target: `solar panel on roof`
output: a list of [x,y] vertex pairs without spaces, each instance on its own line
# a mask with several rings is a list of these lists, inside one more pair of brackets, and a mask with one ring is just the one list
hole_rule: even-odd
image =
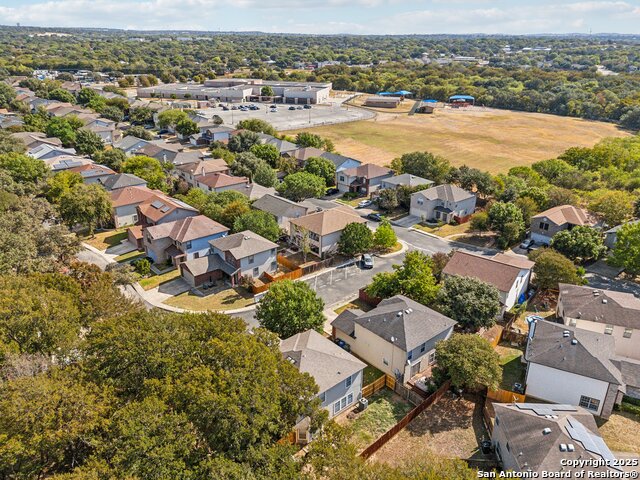
[[163,213],[165,213],[169,211],[171,207],[165,206],[161,208],[160,207],[160,211]]
[[154,208],[159,209],[164,206],[164,203],[160,201],[157,200],[153,202],[152,201],[151,206]]

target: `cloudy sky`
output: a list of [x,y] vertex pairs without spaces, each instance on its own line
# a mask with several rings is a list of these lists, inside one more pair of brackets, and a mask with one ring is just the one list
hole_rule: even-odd
[[640,0],[616,1],[536,0],[255,0],[0,0],[0,24],[69,27],[103,27],[133,29],[152,29],[230,31],[258,30],[263,32],[384,34],[433,33],[503,33],[507,34],[589,32],[640,33]]

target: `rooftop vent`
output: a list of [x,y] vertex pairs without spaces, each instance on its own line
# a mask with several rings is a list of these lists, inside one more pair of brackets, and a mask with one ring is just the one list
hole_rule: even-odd
[[391,336],[390,340],[393,344],[395,342],[396,338],[393,336]]
[[563,443],[559,445],[559,447],[560,451],[565,452],[567,451],[567,445]]
[[401,317],[403,313],[404,312],[400,311],[398,312],[397,312],[396,316],[399,317]]
[[551,429],[549,428],[544,428],[542,432],[544,434],[542,435],[547,435],[551,433]]
[[575,451],[575,447],[574,444],[569,444],[568,443],[567,448],[569,452],[573,452]]
[[564,330],[563,332],[563,336],[564,338],[568,338],[570,335],[570,331],[568,330]]
[[571,344],[573,345],[577,345],[578,343],[578,342],[575,338],[571,340]]
[[602,301],[603,304],[607,304],[608,303],[607,299],[603,298]]
[[403,313],[407,314],[411,313],[409,309],[407,309],[403,311],[405,312]]

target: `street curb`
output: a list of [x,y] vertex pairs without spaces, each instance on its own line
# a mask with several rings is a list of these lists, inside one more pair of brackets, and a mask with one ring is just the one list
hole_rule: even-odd
[[398,243],[402,244],[401,245],[401,249],[396,252],[394,252],[387,254],[378,255],[378,257],[383,258],[390,258],[401,255],[401,254],[405,253],[408,249],[409,248],[407,243],[402,240],[398,239]]

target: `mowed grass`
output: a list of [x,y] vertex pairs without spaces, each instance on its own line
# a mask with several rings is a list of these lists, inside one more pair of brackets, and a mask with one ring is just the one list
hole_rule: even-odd
[[640,455],[640,444],[638,441],[638,430],[640,427],[640,417],[631,413],[625,412],[614,412],[607,421],[602,424],[599,429],[601,435],[609,447],[612,451],[627,452],[631,452]]
[[495,350],[500,356],[500,363],[503,369],[503,376],[500,388],[506,390],[512,391],[514,383],[524,384],[526,372],[526,367],[522,364],[521,359],[523,352],[521,349],[514,348],[504,344],[499,344]]
[[218,311],[231,310],[246,307],[254,303],[254,298],[247,290],[240,288],[230,288],[219,292],[210,294],[204,297],[197,296],[190,292],[186,292],[165,301],[164,303],[168,305],[194,311],[208,311],[206,310]]
[[394,158],[406,153],[416,151],[429,151],[447,158],[455,166],[466,165],[495,173],[507,172],[512,166],[529,165],[537,161],[555,157],[571,146],[590,147],[605,137],[630,135],[612,124],[551,115],[490,109],[479,107],[475,109],[439,109],[432,115],[417,114],[412,116],[402,113],[379,113],[375,119],[313,128],[305,130],[330,139],[334,142],[337,152],[371,163],[386,165]]
[[120,244],[123,240],[127,239],[127,233],[126,229],[115,229],[117,230],[112,230],[95,233],[96,234],[92,237],[87,234],[80,235],[80,240],[101,251],[103,251],[110,247]]
[[176,268],[165,273],[158,275],[153,275],[147,278],[141,279],[139,282],[140,286],[145,290],[150,290],[164,283],[168,282],[177,278],[180,276],[180,270]]

